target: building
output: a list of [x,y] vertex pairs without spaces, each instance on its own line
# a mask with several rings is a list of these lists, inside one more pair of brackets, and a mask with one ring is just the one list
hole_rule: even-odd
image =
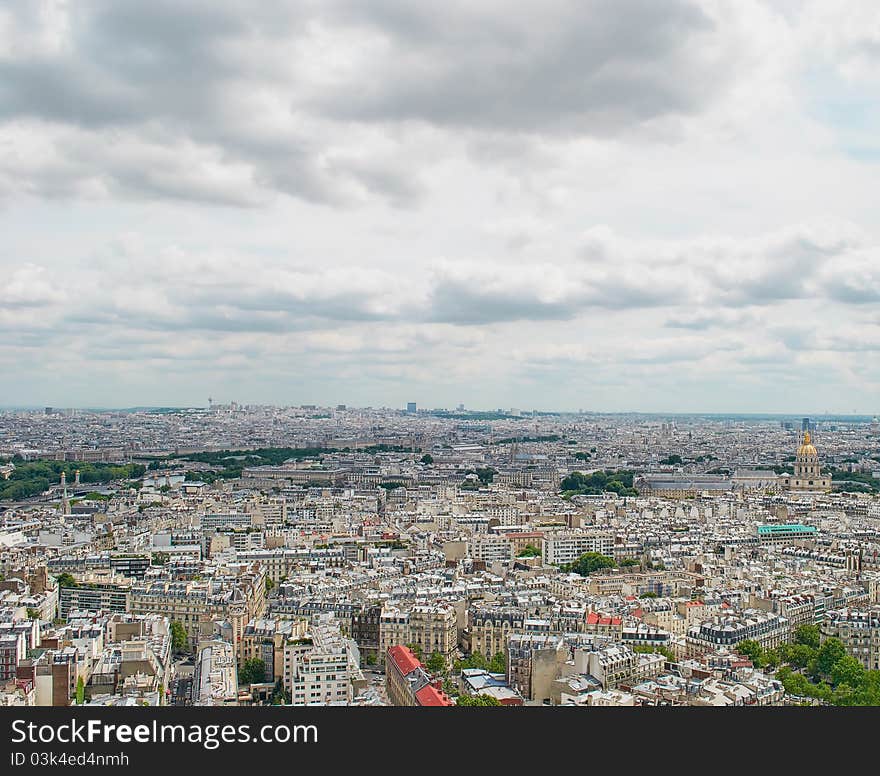
[[665,656],[657,653],[638,654],[628,646],[619,644],[611,644],[599,649],[575,649],[574,659],[575,671],[579,674],[588,674],[600,682],[604,689],[614,688],[621,684],[655,677],[661,673],[665,664]]
[[494,698],[503,706],[523,706],[523,697],[508,686],[505,673],[494,673],[482,668],[469,668],[462,670],[459,686],[460,691],[465,695],[474,696],[486,696]]
[[525,633],[526,612],[516,607],[496,607],[472,606],[468,611],[470,646],[471,653],[480,653],[489,659],[497,653],[507,651],[508,639],[514,632]]
[[458,642],[458,631],[456,611],[453,606],[446,604],[436,604],[432,605],[416,605],[410,610],[409,617],[410,643],[421,647],[423,655],[428,656],[436,652],[443,656],[447,661],[451,661],[457,648]]
[[133,581],[129,578],[110,573],[102,574],[87,574],[80,578],[75,587],[61,587],[59,591],[59,616],[66,620],[68,615],[73,610],[103,612],[125,612],[130,610],[130,595]]
[[531,633],[533,634],[514,634],[509,637],[507,651],[507,684],[530,701],[550,702],[552,685],[569,656],[570,651],[562,635]]
[[392,645],[405,644],[418,646],[426,656],[438,651],[448,662],[453,658],[458,642],[458,628],[455,608],[447,604],[436,604],[430,605],[418,604],[413,606],[407,611],[394,606],[383,607],[379,619],[379,648],[384,654]]
[[433,681],[416,656],[408,647],[401,645],[392,645],[385,654],[386,677],[385,682],[386,690],[391,706],[452,706],[455,702],[443,691],[440,681]]
[[654,496],[672,499],[690,499],[705,494],[719,495],[731,491],[734,485],[734,481],[726,475],[703,474],[682,474],[658,472],[646,472],[635,479],[634,486],[641,496]]
[[202,706],[223,706],[238,705],[237,668],[233,645],[223,640],[214,639],[200,642],[197,649],[193,675],[192,690],[193,705]]
[[292,704],[296,706],[321,705],[348,705],[358,691],[367,684],[360,670],[360,656],[355,640],[342,636],[337,621],[330,615],[322,615],[313,620],[305,637],[289,641],[284,646],[283,680],[284,688],[290,695]]
[[793,476],[783,476],[781,481],[783,489],[796,492],[817,493],[827,492],[831,490],[831,478],[822,474],[821,467],[817,450],[812,443],[809,429],[804,431],[802,444],[797,449]]
[[130,612],[137,614],[162,614],[172,621],[179,621],[186,631],[193,649],[203,639],[212,638],[215,632],[214,621],[223,621],[228,624],[230,639],[238,643],[248,622],[263,615],[265,607],[265,571],[255,564],[239,569],[239,573],[207,580],[174,581],[169,579],[156,579],[133,587],[130,596]]
[[779,614],[752,609],[747,609],[737,614],[718,615],[688,629],[685,641],[686,655],[690,657],[696,657],[710,651],[717,651],[719,647],[725,647],[732,651],[742,640],[755,640],[765,649],[773,649],[789,639],[790,633],[788,620]]
[[261,660],[265,667],[265,682],[284,680],[285,648],[288,643],[305,639],[309,621],[304,618],[279,620],[259,618],[250,621],[245,626],[238,645],[238,657],[241,665],[250,660]]
[[866,610],[844,609],[828,611],[826,617],[820,624],[820,639],[836,638],[841,641],[849,654],[856,659],[868,670],[880,670],[880,608],[874,607]]
[[772,524],[757,526],[757,534],[759,543],[777,545],[814,540],[817,535],[817,527],[800,524]]
[[558,531],[560,532],[547,533],[541,541],[543,562],[547,565],[558,565],[571,563],[577,560],[585,553],[597,553],[613,557],[615,541],[615,537],[610,533],[597,531]]
[[407,647],[402,645],[393,645],[386,650],[385,667],[385,684],[390,703],[394,706],[415,706],[415,693],[427,684],[429,680],[427,673],[423,670],[420,662],[413,652]]

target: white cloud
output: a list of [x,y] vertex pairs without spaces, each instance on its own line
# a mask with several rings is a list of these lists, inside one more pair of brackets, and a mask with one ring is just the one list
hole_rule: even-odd
[[[186,3],[95,0],[74,3],[17,1],[0,8],[0,290],[0,363],[8,374],[5,395],[50,403],[183,403],[205,394],[204,382],[223,382],[255,400],[398,403],[419,393],[423,403],[670,409],[763,409],[812,402],[868,405],[880,386],[876,302],[880,301],[880,234],[874,212],[879,114],[871,107],[879,76],[878,33],[873,5],[710,0],[518,3],[447,3],[442,9],[395,0],[280,3],[258,8],[241,0]],[[70,376],[61,395],[50,385],[60,369]]]

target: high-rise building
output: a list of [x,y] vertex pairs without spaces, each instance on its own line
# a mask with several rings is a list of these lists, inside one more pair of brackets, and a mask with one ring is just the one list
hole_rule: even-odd
[[415,414],[417,410],[417,406],[416,402],[408,402],[406,412],[409,414]]

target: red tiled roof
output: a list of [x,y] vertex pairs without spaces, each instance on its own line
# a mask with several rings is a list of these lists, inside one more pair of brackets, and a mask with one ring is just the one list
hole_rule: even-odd
[[590,612],[587,616],[587,624],[597,624],[599,621],[599,615],[594,612]]
[[435,688],[434,686],[429,684],[419,690],[414,695],[419,706],[453,706],[451,698],[444,692]]
[[401,645],[390,647],[388,651],[391,658],[397,668],[404,677],[421,666],[421,663],[411,650],[406,647]]

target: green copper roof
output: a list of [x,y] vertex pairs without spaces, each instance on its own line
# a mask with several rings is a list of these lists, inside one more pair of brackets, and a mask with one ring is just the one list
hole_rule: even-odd
[[817,528],[813,526],[809,526],[801,524],[780,524],[778,525],[764,525],[758,527],[758,534],[769,534],[780,533],[778,534],[805,532],[816,532]]

